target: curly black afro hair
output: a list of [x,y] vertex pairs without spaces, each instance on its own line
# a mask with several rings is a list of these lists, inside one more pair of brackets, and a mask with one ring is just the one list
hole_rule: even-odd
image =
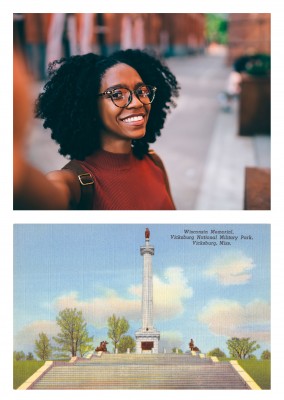
[[44,120],[43,127],[51,129],[51,137],[60,145],[59,153],[72,159],[82,160],[101,147],[99,133],[101,123],[98,108],[98,96],[102,77],[109,68],[119,63],[124,63],[134,68],[139,74],[144,82],[157,87],[156,97],[152,105],[145,136],[138,140],[134,140],[132,144],[135,156],[140,159],[148,152],[149,144],[156,142],[156,137],[160,135],[167,115],[171,107],[175,107],[174,97],[178,97],[179,88],[176,78],[170,71],[156,56],[145,51],[128,49],[115,52],[108,57],[96,55],[92,53],[64,58],[55,61],[49,65],[49,78],[36,102],[35,109],[35,116]]

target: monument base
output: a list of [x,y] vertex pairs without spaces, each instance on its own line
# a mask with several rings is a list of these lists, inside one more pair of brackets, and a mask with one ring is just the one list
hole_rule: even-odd
[[136,341],[136,353],[139,354],[158,354],[158,344],[160,337],[160,332],[154,329],[155,328],[150,329],[150,328],[147,330],[145,329],[141,329],[135,333]]

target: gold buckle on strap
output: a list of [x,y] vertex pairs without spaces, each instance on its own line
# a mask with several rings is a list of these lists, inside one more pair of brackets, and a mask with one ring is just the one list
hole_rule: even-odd
[[[94,181],[92,175],[89,173],[86,173],[78,175],[78,178],[82,186],[84,186],[94,184]],[[85,178],[90,178],[90,180],[85,180]]]

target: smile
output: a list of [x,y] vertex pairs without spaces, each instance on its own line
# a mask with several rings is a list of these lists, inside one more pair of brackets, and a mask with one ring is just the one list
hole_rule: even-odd
[[129,117],[125,119],[123,119],[123,122],[130,123],[135,122],[144,121],[144,117],[141,115],[139,116],[137,116]]

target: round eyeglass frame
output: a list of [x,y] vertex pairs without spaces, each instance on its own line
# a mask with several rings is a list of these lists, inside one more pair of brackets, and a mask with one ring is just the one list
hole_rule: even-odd
[[[133,98],[133,94],[135,94],[135,95],[140,102],[145,105],[151,104],[154,100],[157,89],[157,87],[150,85],[143,84],[138,87],[136,88],[138,89],[130,90],[129,88],[122,86],[111,89],[107,89],[107,90],[103,92],[98,94],[98,96],[109,96],[111,99],[114,105],[119,108],[126,108],[132,102]],[[120,90],[118,89],[126,89],[129,93],[128,101],[127,102],[124,106],[120,106],[115,103],[115,101],[112,96],[116,90]],[[153,91],[153,96],[151,100],[149,98],[149,102],[146,103],[142,101],[141,100],[138,93],[137,92],[142,86],[145,86]]]

